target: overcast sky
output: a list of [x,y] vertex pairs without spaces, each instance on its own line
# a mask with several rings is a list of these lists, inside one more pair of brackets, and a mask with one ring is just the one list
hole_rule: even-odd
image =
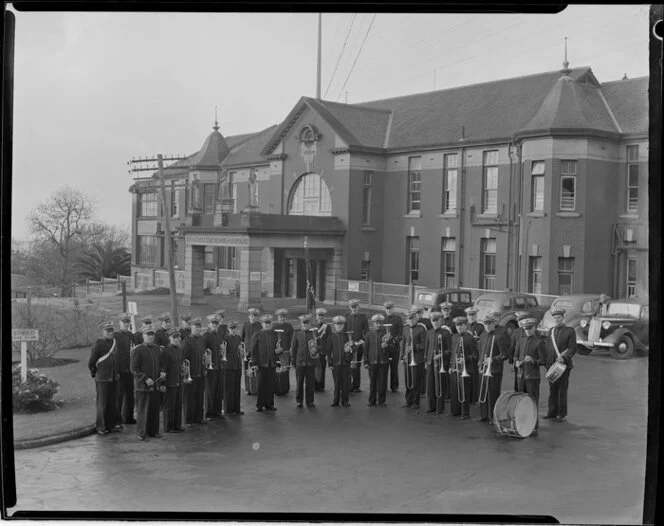
[[[129,227],[131,210],[130,177],[125,163],[132,157],[157,154],[191,154],[200,149],[214,122],[214,106],[218,106],[220,131],[225,136],[258,131],[283,120],[301,96],[316,96],[317,14],[179,14],[46,13],[16,12],[13,185],[12,235],[20,240],[29,237],[26,214],[65,183],[77,187],[95,200],[98,220]],[[648,6],[574,5],[557,15],[435,14],[323,14],[322,91],[324,100],[359,102],[427,91],[440,89],[560,69],[563,60],[564,39],[567,35],[570,67],[591,66],[600,82],[648,75]]]

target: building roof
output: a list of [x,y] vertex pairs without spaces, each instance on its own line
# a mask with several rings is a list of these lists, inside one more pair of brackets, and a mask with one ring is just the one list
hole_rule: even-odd
[[216,124],[214,131],[207,137],[201,150],[192,156],[188,161],[191,168],[219,168],[220,164],[230,153],[230,149],[223,136],[218,130]]
[[260,161],[265,162],[264,158],[261,156],[261,152],[270,138],[272,137],[278,126],[275,124],[257,133],[252,134],[238,146],[232,150],[229,156],[222,163],[224,168],[249,164]]
[[645,76],[632,79],[625,79],[602,84],[601,90],[624,134],[647,134],[649,123],[649,106],[648,95],[649,77]]

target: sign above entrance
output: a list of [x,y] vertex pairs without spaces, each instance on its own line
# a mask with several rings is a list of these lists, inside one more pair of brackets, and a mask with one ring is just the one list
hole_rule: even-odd
[[260,271],[258,272],[250,272],[250,281],[260,281],[261,279],[261,273]]
[[225,246],[249,246],[249,236],[243,236],[221,235],[207,234],[185,234],[185,241],[187,245]]

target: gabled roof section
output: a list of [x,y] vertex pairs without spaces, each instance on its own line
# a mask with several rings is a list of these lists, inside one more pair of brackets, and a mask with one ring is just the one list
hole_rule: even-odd
[[216,128],[207,138],[201,150],[195,154],[190,160],[190,168],[219,168],[220,163],[225,159],[230,152],[230,149],[221,133]]
[[266,162],[261,153],[267,143],[271,138],[277,129],[278,125],[273,125],[257,133],[253,134],[233,149],[228,157],[223,161],[222,166],[225,168],[261,162]]
[[632,79],[619,80],[602,84],[601,90],[606,100],[621,128],[624,134],[647,134],[649,125],[649,106],[648,95],[649,77],[645,76]]

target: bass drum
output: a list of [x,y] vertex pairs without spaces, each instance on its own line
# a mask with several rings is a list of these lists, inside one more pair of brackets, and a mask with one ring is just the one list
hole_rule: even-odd
[[503,392],[496,401],[493,418],[495,427],[499,434],[519,438],[527,438],[532,434],[535,429],[538,419],[538,409],[534,399],[530,394],[515,392]]

